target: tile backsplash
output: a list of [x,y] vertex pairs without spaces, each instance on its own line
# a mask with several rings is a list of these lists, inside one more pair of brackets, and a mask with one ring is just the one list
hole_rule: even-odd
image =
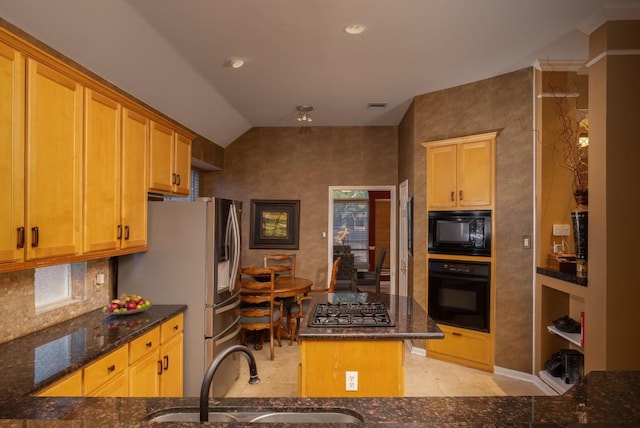
[[[109,259],[87,261],[84,293],[74,293],[75,297],[82,296],[70,304],[44,312],[35,310],[35,288],[34,281],[35,269],[0,274],[0,343],[6,342],[44,328],[78,316],[104,306],[109,300],[111,291],[112,277]],[[98,286],[94,286],[97,273],[105,273],[105,284]]]

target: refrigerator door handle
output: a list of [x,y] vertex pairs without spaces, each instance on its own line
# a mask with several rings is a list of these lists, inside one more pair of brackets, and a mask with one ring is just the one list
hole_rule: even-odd
[[230,215],[229,217],[231,222],[232,236],[232,247],[231,254],[232,258],[231,263],[229,287],[231,292],[235,290],[240,260],[240,228],[237,217],[235,205],[231,203],[230,210]]

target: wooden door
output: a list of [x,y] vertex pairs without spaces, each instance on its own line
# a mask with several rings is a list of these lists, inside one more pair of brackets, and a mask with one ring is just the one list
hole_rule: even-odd
[[0,235],[0,262],[21,262],[24,258],[25,219],[24,216],[24,102],[25,62],[21,54],[4,44],[0,43],[0,190]]
[[171,193],[173,188],[173,175],[174,155],[173,130],[151,121],[151,128],[149,150],[150,155],[149,186],[149,190],[156,191],[163,193]]
[[389,261],[390,245],[390,200],[384,200],[376,199],[375,202],[375,258],[370,261],[370,270],[375,270],[375,267],[382,248],[387,248],[387,253],[383,265],[383,269],[389,269],[390,267]]
[[149,136],[149,119],[124,107],[123,112],[121,193],[121,248],[127,248],[147,246],[147,152]]
[[174,185],[174,193],[182,195],[190,195],[190,181],[191,173],[190,175],[191,163],[191,140],[180,134],[176,133],[175,144],[175,161],[174,172],[175,176]]
[[436,209],[451,208],[456,207],[457,203],[456,190],[457,173],[456,170],[456,145],[446,145],[444,146],[427,147],[427,204],[428,208]]
[[34,259],[57,256],[78,254],[81,250],[82,214],[82,164],[83,88],[80,84],[59,72],[34,60],[28,59],[27,141],[26,171],[28,184],[26,192],[27,220],[27,259]]
[[457,199],[460,207],[466,207],[489,206],[492,201],[492,145],[490,140],[479,141],[460,144],[458,148],[458,192]]
[[84,180],[84,253],[119,249],[118,227],[120,223],[120,162],[121,138],[120,134],[121,120],[121,107],[119,103],[93,90],[87,89],[85,99]]

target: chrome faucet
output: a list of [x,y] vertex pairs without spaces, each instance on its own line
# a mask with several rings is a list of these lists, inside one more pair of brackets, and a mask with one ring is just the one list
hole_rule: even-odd
[[200,408],[200,422],[208,422],[209,416],[208,401],[209,403],[209,394],[214,375],[217,369],[223,360],[232,353],[239,352],[245,355],[249,365],[250,375],[249,384],[256,384],[260,382],[257,371],[257,367],[255,358],[251,352],[246,346],[240,345],[235,345],[226,349],[216,357],[208,368],[204,376],[201,388],[199,410]]

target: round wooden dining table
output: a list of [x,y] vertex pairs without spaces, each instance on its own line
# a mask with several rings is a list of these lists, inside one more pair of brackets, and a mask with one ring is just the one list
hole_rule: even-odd
[[[275,279],[274,292],[278,298],[294,297],[295,296],[308,293],[311,289],[313,282],[309,279],[301,277],[290,277],[282,276]],[[259,290],[253,289],[246,289],[241,286],[240,290],[241,294],[255,294],[264,292],[268,294],[271,291],[267,288]]]
[[[313,282],[309,279],[301,277],[294,277],[282,276],[275,279],[274,290],[276,297],[281,298],[293,297],[306,294],[310,291],[313,284]],[[270,288],[258,289],[244,289],[241,284],[240,293],[244,294],[270,293]],[[290,338],[288,330],[284,328],[284,323],[280,323],[280,329],[286,339]],[[255,344],[255,349],[258,350],[262,349],[262,343],[263,339],[261,335],[259,342]]]

